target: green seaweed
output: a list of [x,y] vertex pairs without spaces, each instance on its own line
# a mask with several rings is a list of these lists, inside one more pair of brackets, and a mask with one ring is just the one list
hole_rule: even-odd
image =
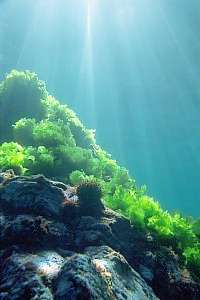
[[4,142],[0,147],[0,169],[3,171],[10,170],[8,169],[13,169],[14,172],[19,175],[25,172],[26,169],[25,168],[24,161],[25,157],[24,148],[20,145],[18,143],[12,142],[8,143]]
[[13,140],[13,134],[12,125],[18,120],[24,117],[29,118],[35,118],[40,121],[44,115],[44,111],[42,101],[44,99],[48,96],[44,82],[38,79],[36,74],[28,71],[22,72],[16,70],[12,70],[10,74],[7,75],[4,81],[0,85],[0,133],[1,131],[0,140],[2,141]]
[[200,244],[198,244],[194,247],[189,247],[184,250],[184,255],[186,259],[186,265],[191,271],[194,275],[198,277],[197,279],[199,279],[200,277]]

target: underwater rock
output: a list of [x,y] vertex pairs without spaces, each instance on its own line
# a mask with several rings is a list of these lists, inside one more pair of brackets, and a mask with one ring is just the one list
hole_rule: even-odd
[[154,294],[151,288],[147,286],[147,285],[140,275],[133,270],[126,261],[123,256],[106,246],[100,247],[90,247],[82,254],[78,254],[74,255],[66,261],[54,283],[54,296],[56,300],[73,299],[83,299],[87,300],[100,299],[104,300],[111,299],[121,300],[130,299],[142,300],[151,299],[158,299]]
[[0,193],[0,205],[3,210],[7,210],[12,213],[29,213],[35,215],[40,215],[46,217],[59,217],[61,208],[61,204],[64,197],[63,190],[50,182],[41,175],[37,176],[23,177],[17,177],[6,181],[1,188]]
[[[193,300],[200,299],[200,285],[192,280],[191,276],[187,270],[181,270],[179,263],[178,258],[171,250],[166,247],[161,247],[156,254],[156,262],[154,266],[154,278],[152,286],[157,293],[160,298],[164,300],[173,299],[179,300],[184,299]],[[168,292],[166,295],[166,291]]]
[[0,235],[0,240],[1,246],[7,247],[13,245],[22,245],[37,248],[45,248],[49,249],[50,248],[61,247],[65,249],[69,248],[72,243],[71,232],[69,227],[65,224],[56,221],[48,220],[40,216],[36,217],[28,215],[20,215],[16,216],[12,216],[8,217],[1,216],[0,223],[1,234]]
[[1,254],[0,261],[1,261],[0,268],[0,300],[18,300],[27,299],[53,300],[53,296],[50,291],[48,287],[44,284],[42,280],[41,275],[37,274],[36,270],[30,262],[31,260],[21,253],[15,251],[19,249],[13,249],[13,251],[6,251]]
[[154,237],[148,233],[131,225],[129,221],[118,213],[106,208],[95,216],[82,214],[78,199],[71,187],[61,183],[49,180],[40,175],[27,177],[1,175],[3,180],[0,186],[0,300],[29,299],[100,299],[121,299],[157,299],[156,295],[160,300],[200,300],[200,284],[192,279],[188,270],[182,268],[178,258],[170,248],[161,246],[155,242]]
[[1,184],[7,180],[12,178],[15,177],[14,171],[11,169],[12,170],[8,170],[4,172],[1,172],[0,175],[0,184]]

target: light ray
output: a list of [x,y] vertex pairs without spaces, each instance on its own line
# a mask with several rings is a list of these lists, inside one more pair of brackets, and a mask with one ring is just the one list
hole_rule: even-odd
[[79,75],[77,93],[77,98],[80,98],[81,87],[83,87],[83,81],[87,82],[86,83],[87,88],[86,93],[86,97],[88,97],[87,101],[89,102],[90,110],[91,114],[90,115],[90,120],[95,128],[96,124],[96,116],[95,93],[95,85],[94,62],[94,55],[93,32],[94,31],[93,24],[93,19],[95,14],[96,8],[96,3],[95,1],[87,0],[86,5],[87,5],[86,10],[86,17],[85,34],[83,51],[82,58]]

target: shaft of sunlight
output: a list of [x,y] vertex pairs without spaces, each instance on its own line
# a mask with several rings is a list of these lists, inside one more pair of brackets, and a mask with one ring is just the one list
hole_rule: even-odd
[[[95,1],[87,0],[86,5],[86,13],[85,22],[86,20],[85,29],[85,33],[83,49],[82,58],[78,83],[79,88],[78,86],[77,92],[80,93],[81,91],[81,87],[83,86],[83,82],[87,83],[86,84],[87,89],[85,92],[87,98],[88,98],[90,109],[91,114],[90,115],[90,119],[95,126],[96,124],[96,116],[95,93],[95,86],[94,63],[94,53],[93,36],[95,28],[94,27],[94,21],[93,23],[94,16],[96,12],[97,2]],[[81,97],[77,94],[77,98]]]

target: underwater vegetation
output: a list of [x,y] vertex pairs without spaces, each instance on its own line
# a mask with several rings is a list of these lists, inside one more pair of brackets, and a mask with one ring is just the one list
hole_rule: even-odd
[[67,105],[63,105],[48,93],[44,82],[40,81],[35,73],[14,70],[0,83],[0,167],[2,171],[13,169],[16,175],[26,175],[43,174],[54,180],[59,180],[77,186],[80,199],[94,199],[94,206],[98,205],[102,190],[104,204],[114,210],[119,212],[129,219],[134,226],[150,232],[154,236],[158,243],[169,246],[181,258],[182,264],[188,267],[196,278],[200,281],[200,221],[191,217],[186,218],[177,213],[172,214],[162,209],[159,203],[147,195],[144,187],[139,188],[126,169],[118,165],[116,161],[96,143],[94,131],[85,128],[77,116]]
[[102,212],[104,208],[102,202],[101,203],[102,192],[100,184],[94,181],[87,181],[80,183],[77,187],[77,194],[79,201],[79,203],[82,214],[98,216]]

